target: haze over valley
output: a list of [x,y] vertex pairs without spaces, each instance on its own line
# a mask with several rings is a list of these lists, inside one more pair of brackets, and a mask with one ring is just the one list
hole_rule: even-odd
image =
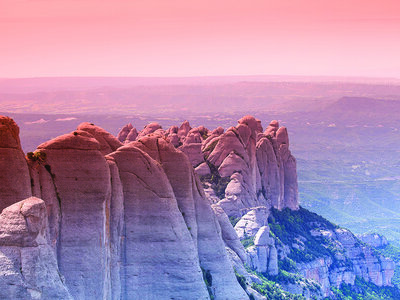
[[90,121],[116,135],[122,126],[130,122],[139,130],[150,122],[157,122],[165,129],[188,120],[193,127],[203,125],[210,129],[221,126],[226,129],[246,114],[251,114],[261,120],[277,119],[292,132],[291,147],[298,163],[300,202],[302,206],[318,213],[329,219],[358,233],[376,231],[386,235],[388,239],[396,243],[400,240],[400,165],[399,152],[400,146],[398,113],[400,109],[400,85],[395,79],[347,78],[322,78],[242,76],[243,77],[159,78],[77,78],[17,79],[0,81],[0,112],[11,116],[20,124],[22,145],[25,152],[33,151],[40,143],[71,130],[84,121]]

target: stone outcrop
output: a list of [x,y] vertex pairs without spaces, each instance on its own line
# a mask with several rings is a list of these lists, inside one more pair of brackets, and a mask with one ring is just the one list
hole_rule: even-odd
[[[306,238],[298,237],[298,244],[284,245],[270,230],[268,220],[275,211],[285,209],[298,210],[296,162],[289,150],[289,141],[286,129],[273,120],[263,132],[260,121],[247,115],[238,121],[238,125],[225,131],[221,128],[210,131],[202,126],[193,129],[186,120],[180,127],[172,126],[165,132],[158,123],[151,123],[139,132],[130,124],[126,125],[116,137],[91,123],[83,123],[74,131],[39,145],[36,151],[24,157],[20,144],[17,125],[10,118],[0,117],[0,165],[4,171],[0,200],[0,299],[166,299],[248,299],[251,292],[256,299],[265,299],[250,287],[251,283],[262,283],[261,278],[247,272],[245,265],[259,272],[275,276],[279,273],[278,260],[287,257],[292,248],[300,249]],[[331,286],[339,286],[342,282],[353,284],[356,275],[378,285],[390,285],[394,270],[393,262],[377,255],[348,231],[337,227],[333,230],[317,230],[311,234],[322,237],[338,247],[337,257],[323,257],[304,264],[298,263],[298,272],[321,285],[326,297]],[[287,289],[296,292],[303,290],[310,298],[311,292],[299,284],[291,284]],[[385,243],[384,238],[365,237],[365,242],[379,246]],[[234,272],[243,276],[247,282],[239,284]]]
[[380,248],[384,247],[388,245],[388,241],[387,241],[386,237],[376,233],[367,233],[369,234],[364,234],[356,235],[358,239],[359,239],[364,243],[372,247],[376,248]]
[[[109,235],[108,228],[111,185],[109,168],[101,150],[102,146],[93,135],[87,131],[77,130],[71,133],[61,136],[38,146],[38,152],[46,153],[46,160],[38,165],[39,175],[39,182],[33,181],[35,185],[48,187],[40,196],[55,215],[51,215],[52,225],[55,229],[50,239],[55,243],[60,271],[65,278],[66,285],[75,299],[100,299],[106,297],[110,294],[110,287],[108,276],[109,244],[108,246]],[[97,127],[96,132],[101,131]]]
[[47,221],[46,205],[43,200],[33,197],[31,197],[14,204],[4,209],[0,215],[0,299],[73,299],[64,284],[64,280],[58,269],[56,256],[52,248],[48,243],[46,235],[48,230]]
[[[286,127],[279,127],[278,121],[273,121],[269,124],[264,132],[260,121],[250,116],[245,116],[239,120],[237,126],[231,127],[224,132],[223,128],[219,127],[211,131],[203,126],[192,128],[187,120],[179,126],[172,126],[166,131],[162,130],[161,126],[155,122],[150,124],[134,136],[138,139],[153,133],[166,138],[169,142],[188,156],[190,162],[200,176],[210,175],[225,178],[230,177],[231,184],[226,185],[224,197],[220,197],[220,204],[228,215],[238,217],[243,215],[242,210],[250,207],[263,206],[270,206],[280,209],[287,207],[294,209],[298,209],[298,189],[297,184],[296,159],[290,154],[288,133]],[[118,136],[120,141],[127,142],[127,136],[131,130],[136,130],[129,124],[122,128]]]
[[[200,299],[210,299],[211,295],[216,299],[247,299],[247,295],[237,281],[222,238],[221,228],[187,156],[164,138],[165,133],[156,123],[146,127],[135,140],[124,145],[133,129],[132,125],[126,127],[127,135],[120,134],[120,140],[93,124],[83,123],[75,131],[41,144],[26,160],[21,150],[15,123],[7,119],[10,125],[3,128],[5,145],[20,152],[27,179],[12,194],[4,205],[1,226],[7,226],[0,235],[3,262],[0,269],[11,276],[3,277],[8,288],[1,296],[5,299]],[[25,204],[16,203],[20,198],[33,195],[42,199],[32,198],[23,201],[40,208],[24,219]],[[212,279],[207,287],[203,278],[206,272]],[[44,284],[41,276],[51,277],[51,281]],[[6,154],[3,159],[6,168],[10,160]],[[30,256],[19,255],[26,252],[28,247]],[[19,214],[18,223],[12,214]],[[17,265],[22,265],[23,275]],[[14,176],[24,175],[22,171]]]
[[362,278],[368,282],[372,282],[378,286],[390,286],[394,271],[395,266],[393,261],[377,254],[368,246],[364,245],[348,230],[342,228],[338,228],[334,230],[324,230],[313,232],[313,236],[321,236],[333,242],[338,250],[337,254],[334,258],[334,260],[330,257],[322,257],[311,262],[298,264],[297,268],[301,274],[307,278],[312,279],[321,284],[324,294],[329,295],[331,286],[339,288],[342,283],[350,284],[354,284],[356,276]]
[[[282,252],[282,243],[270,234],[268,223],[269,212],[271,207],[281,210],[287,208],[294,210],[299,209],[296,161],[289,149],[289,139],[287,129],[275,121],[270,122],[264,131],[260,121],[250,116],[245,116],[239,120],[237,125],[226,130],[220,127],[211,131],[201,126],[193,129],[186,120],[181,126],[172,126],[165,132],[154,124],[150,125],[151,130],[144,129],[139,135],[141,139],[135,142],[135,146],[147,152],[161,164],[170,180],[176,195],[180,195],[184,180],[169,169],[185,173],[187,166],[183,169],[178,168],[178,161],[185,161],[179,157],[173,163],[161,159],[163,151],[173,153],[172,146],[182,151],[188,158],[190,163],[201,178],[208,201],[212,206],[218,221],[228,254],[237,271],[246,278],[249,284],[260,280],[245,271],[244,264],[256,271],[276,276],[279,272],[278,260],[286,257],[292,247],[302,247],[298,245],[283,245],[285,251]],[[335,233],[333,238],[346,254],[341,258],[354,260],[354,268],[335,267],[331,258],[324,257],[305,264],[299,264],[299,271],[303,276],[320,284],[324,295],[328,295],[331,286],[339,287],[341,283],[354,283],[355,277],[359,276],[378,285],[390,285],[390,279],[393,275],[393,266],[391,261],[376,256],[369,252],[368,247],[353,255],[350,249],[358,249],[356,241],[347,245],[343,240],[344,236]],[[179,199],[193,199],[191,194],[177,196],[178,206],[184,214],[185,223],[192,228],[197,228],[196,218],[193,213],[193,206]],[[284,286],[289,290],[294,292],[303,290],[311,297],[312,292],[302,285],[293,284]],[[151,144],[151,134],[158,136],[158,144]],[[197,230],[192,231],[192,236],[196,238]],[[230,223],[236,219],[234,228]],[[165,141],[170,142],[168,148]],[[199,241],[195,238],[195,243]]]
[[19,128],[15,122],[10,118],[1,116],[0,119],[0,197],[0,211],[6,207],[14,203],[29,197],[32,195],[30,177],[27,163],[23,151],[22,152],[19,136]]
[[217,220],[202,190],[201,185],[194,173],[189,160],[185,154],[177,150],[163,138],[158,138],[153,136],[149,136],[141,139],[131,145],[136,147],[145,151],[154,159],[160,163],[173,189],[177,204],[196,247],[201,267],[212,275],[212,284],[211,288],[216,298],[243,299],[247,296],[238,284],[227,256],[221,235],[221,231]]

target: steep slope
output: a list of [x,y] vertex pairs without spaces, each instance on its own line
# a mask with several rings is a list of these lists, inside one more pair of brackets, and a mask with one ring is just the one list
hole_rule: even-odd
[[[354,285],[359,277],[378,286],[390,286],[395,266],[392,261],[384,258],[362,243],[349,231],[338,227],[321,218],[314,220],[314,215],[303,209],[299,210],[296,165],[296,161],[290,152],[287,129],[279,126],[278,121],[272,121],[263,132],[261,122],[250,116],[239,119],[237,127],[231,127],[224,132],[221,127],[211,131],[204,127],[192,128],[186,120],[180,127],[174,126],[165,131],[157,126],[157,135],[168,140],[186,154],[202,181],[207,197],[212,205],[221,227],[223,237],[232,261],[239,272],[247,280],[248,293],[258,294],[250,288],[251,284],[258,292],[265,276],[281,283],[283,288],[296,294],[301,294],[307,298],[334,295],[333,289],[345,284]],[[275,223],[276,215],[285,216]],[[258,279],[249,273],[257,272]],[[308,216],[309,220],[302,218]]]
[[10,118],[2,116],[0,118],[0,170],[1,168],[0,177],[0,211],[6,207],[14,203],[29,197],[32,195],[30,187],[30,178],[28,169],[20,143],[19,134],[19,128],[15,122]]
[[[34,217],[48,227],[42,229],[48,252],[45,257],[54,257],[46,267],[50,273],[62,274],[59,293],[63,292],[74,299],[171,299],[247,299],[247,295],[237,281],[224,247],[219,225],[185,154],[177,150],[165,140],[142,134],[144,140],[123,146],[117,139],[102,129],[86,122],[74,132],[58,137],[39,146],[37,150],[21,160],[31,178],[19,190],[25,190],[44,200],[38,200],[49,214]],[[41,283],[32,290],[33,296],[29,296],[25,281],[12,277],[10,282],[16,287],[14,292],[3,295],[5,299],[24,298],[52,299],[45,290],[46,285]],[[20,195],[15,191],[13,200],[1,201],[5,205],[17,202]],[[31,269],[32,276],[39,276],[40,269]],[[10,206],[4,210],[5,217],[9,216]],[[149,134],[157,126],[148,126]],[[22,273],[16,267],[15,271],[20,277]],[[5,156],[4,162],[14,162]],[[14,237],[17,233],[11,232],[7,235]],[[34,268],[33,263],[29,264],[26,268]],[[179,161],[179,168],[174,167]],[[7,133],[8,127],[2,129]],[[7,249],[1,252],[6,255]]]
[[12,187],[0,202],[5,207],[0,217],[0,271],[4,275],[0,281],[3,299],[235,299],[263,299],[272,291],[292,297],[314,297],[335,296],[335,290],[344,284],[357,285],[359,278],[375,286],[387,286],[391,284],[394,266],[392,261],[384,258],[370,247],[360,242],[354,235],[299,207],[297,189],[296,161],[290,152],[287,130],[273,120],[264,132],[259,121],[249,115],[240,119],[237,126],[229,128],[225,133],[221,127],[211,131],[203,127],[192,128],[188,122],[163,130],[159,124],[151,123],[138,133],[130,124],[119,134],[120,140],[94,124],[83,123],[74,131],[39,145],[36,151],[24,157],[19,145],[17,125],[10,119],[4,117],[0,132],[7,150],[2,157],[3,168],[7,170],[18,164],[21,168],[19,173],[10,173],[16,184],[8,182]]

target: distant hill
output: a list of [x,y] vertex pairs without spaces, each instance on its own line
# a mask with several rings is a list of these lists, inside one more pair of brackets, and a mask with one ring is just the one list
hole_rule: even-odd
[[344,97],[330,105],[325,108],[333,113],[333,112],[354,113],[392,114],[397,114],[400,110],[400,100],[388,100],[376,99],[365,97]]

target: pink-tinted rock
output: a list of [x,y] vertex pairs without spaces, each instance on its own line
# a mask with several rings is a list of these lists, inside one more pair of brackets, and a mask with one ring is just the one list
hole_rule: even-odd
[[243,145],[239,140],[233,130],[234,129],[229,129],[224,135],[219,138],[218,142],[215,147],[212,151],[208,158],[208,161],[218,167],[219,167],[225,158],[233,151],[238,154],[238,155],[248,159],[248,156],[244,149]]
[[125,125],[120,131],[117,136],[117,138],[122,144],[125,141],[129,133],[133,127],[131,123]]
[[197,246],[199,258],[201,265],[204,270],[209,271],[213,279],[213,290],[216,298],[245,299],[246,295],[239,285],[238,285],[224,247],[218,222],[205,196],[200,183],[195,175],[190,163],[185,154],[177,150],[163,139],[159,139],[156,142],[152,136],[145,140],[141,140],[141,143],[136,142],[134,145],[144,150],[153,158],[160,162],[170,182],[177,200],[179,208],[183,215],[186,223],[190,230],[193,240]]
[[192,166],[195,167],[204,162],[204,158],[201,149],[202,144],[200,143],[186,143],[186,142],[178,149],[185,153],[188,157]]
[[177,134],[178,132],[178,127],[176,126],[171,126],[166,132],[167,135],[173,134],[173,133]]
[[260,128],[260,123],[259,123],[257,119],[256,119],[252,116],[245,116],[238,121],[239,124],[243,124],[248,126],[251,132],[253,138],[257,137],[256,136],[256,132],[260,129],[261,129],[262,131],[262,127]]
[[108,132],[106,131],[102,128],[94,125],[95,124],[85,122],[85,123],[80,124],[77,128],[77,130],[80,130],[85,131],[89,133],[99,142],[100,146],[100,150],[103,155],[109,154],[117,149],[122,146],[122,144],[118,139]]
[[161,129],[162,129],[161,125],[158,125],[160,124],[153,122],[155,123],[151,123],[145,126],[143,130],[139,132],[139,136],[138,134],[137,139],[139,139],[147,135],[155,132],[156,130]]
[[11,118],[5,117],[0,117],[0,200],[0,211],[8,206],[31,196],[32,194],[30,177],[27,163],[23,152],[20,145],[19,135],[19,129],[15,122]]
[[246,169],[247,167],[246,163],[245,162],[242,157],[238,155],[233,151],[224,159],[224,160],[220,166],[219,165],[218,171],[221,176],[224,177],[230,176],[236,172],[241,172],[241,171]]
[[66,150],[70,149],[79,150],[100,150],[100,145],[96,139],[89,133],[85,131],[77,130],[71,133],[65,134],[49,141],[45,142],[38,146],[38,149]]
[[40,244],[45,244],[46,242],[45,238],[47,222],[46,207],[43,200],[33,197],[32,197],[5,208],[0,215],[0,245],[27,247],[32,247],[37,246]]
[[275,137],[276,135],[276,133],[279,127],[279,125],[278,121],[274,120],[272,121],[271,121],[269,125],[264,132],[265,136]]
[[[196,231],[196,222],[189,228],[179,211],[177,201],[168,179],[160,165],[147,154],[135,146],[139,146],[147,150],[153,155],[158,156],[157,138],[148,136],[138,141],[122,147],[115,152],[109,155],[115,162],[118,167],[120,179],[123,187],[124,203],[124,221],[125,231],[123,244],[124,252],[122,266],[123,282],[123,294],[126,299],[146,299],[181,298],[182,293],[191,299],[207,299],[208,295],[203,282],[196,249],[191,236],[191,231]],[[157,280],[154,280],[154,274],[158,274]],[[171,151],[176,151],[172,145],[166,144],[172,146]],[[190,165],[186,160],[185,166]]]
[[279,147],[282,144],[287,144],[289,147],[289,142],[288,135],[286,127],[281,127],[277,130],[276,135],[276,137],[278,145]]
[[278,208],[282,208],[283,197],[283,193],[281,185],[281,176],[279,162],[280,162],[279,157],[277,157],[270,140],[264,137],[258,141],[257,146],[257,152],[256,152],[258,167],[260,174],[262,190],[265,194],[265,197],[271,201],[272,206]]
[[239,135],[242,141],[244,146],[247,146],[249,142],[250,136],[251,138],[252,133],[251,129],[246,125],[242,124],[240,124],[237,126],[237,130],[239,133]]
[[125,143],[129,143],[130,142],[135,141],[139,134],[140,133],[138,133],[136,128],[132,128],[129,132],[125,140]]
[[[46,153],[45,166],[39,170],[44,174],[40,176],[41,184],[52,190],[41,194],[49,210],[60,214],[48,217],[59,221],[57,235],[57,245],[58,261],[60,272],[65,276],[65,282],[73,297],[80,299],[97,299],[109,296],[108,264],[109,248],[105,246],[109,239],[109,235],[106,224],[109,215],[110,179],[110,171],[103,155],[100,151],[100,144],[92,135],[85,131],[78,130],[72,133],[61,136],[43,144],[38,147],[39,151]],[[58,209],[52,210],[53,205],[59,205]]]
[[191,129],[192,129],[188,121],[187,120],[183,122],[179,128],[178,132],[177,133],[179,138],[182,139],[184,136],[185,138]]
[[178,135],[176,133],[172,133],[168,135],[167,140],[175,147],[179,147],[180,143],[180,141]]
[[246,257],[245,250],[235,230],[232,226],[228,217],[225,212],[218,204],[214,204],[212,207],[216,215],[220,225],[221,229],[222,237],[228,247],[230,248],[239,256],[243,263],[246,262]]
[[211,171],[207,163],[205,162],[202,163],[198,166],[195,168],[195,172],[200,176],[202,176],[207,175],[211,173]]

